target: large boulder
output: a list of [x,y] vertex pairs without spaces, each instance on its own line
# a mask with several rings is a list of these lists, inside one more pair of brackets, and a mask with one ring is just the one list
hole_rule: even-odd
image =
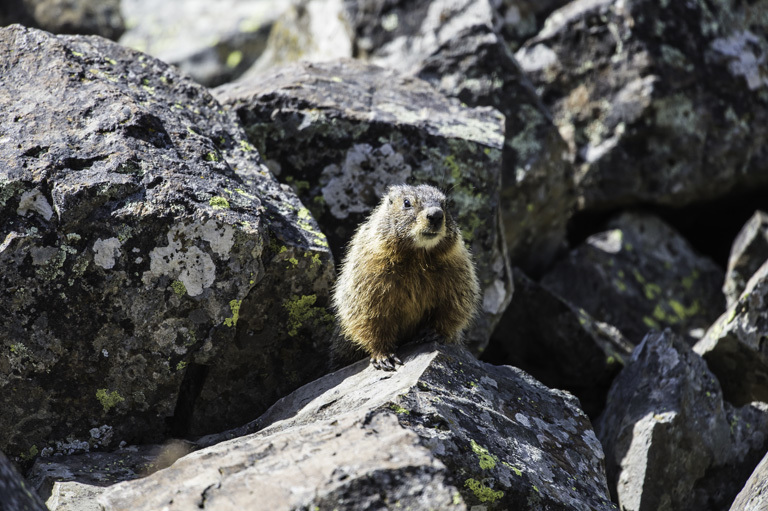
[[519,268],[514,268],[514,296],[493,334],[488,348],[483,354],[483,360],[499,364],[512,365],[524,370],[550,388],[564,389],[574,394],[579,400],[583,410],[591,417],[596,417],[604,407],[606,395],[611,382],[631,354],[633,346],[615,327],[594,319],[583,309],[577,308],[542,286],[528,278]]
[[497,10],[489,0],[433,0],[422,2],[303,0],[275,26],[265,56],[253,69],[258,74],[270,65],[301,59],[317,61],[353,56],[428,81],[446,95],[457,98],[470,106],[492,106],[505,115],[505,142],[503,152],[501,208],[509,253],[513,263],[535,274],[547,267],[564,245],[566,224],[575,206],[574,180],[565,145],[546,110],[531,84],[513,58],[499,30],[509,21],[500,13],[514,14],[514,8]]
[[[280,397],[323,372],[331,321],[325,308],[333,275],[333,263],[326,241],[306,208],[271,176],[235,120],[203,87],[198,86],[166,64],[98,37],[61,36],[15,26],[0,30],[0,267],[0,442],[9,455],[31,457],[45,449],[78,444],[86,448],[161,439],[166,435],[216,431],[254,418]],[[113,428],[109,438],[88,432],[101,427]]]
[[730,308],[737,301],[744,290],[748,281],[768,258],[768,213],[761,211],[756,211],[742,228],[733,242],[731,249],[723,287],[723,292],[726,298],[727,304]]
[[483,294],[482,311],[468,336],[469,343],[477,351],[486,345],[491,332],[512,296],[512,281],[500,220],[499,196],[503,138],[503,123],[497,111],[487,108],[468,108],[442,95],[427,83],[380,67],[352,60],[337,60],[329,63],[288,65],[258,77],[219,87],[214,92],[220,101],[236,112],[252,143],[260,152],[279,179],[291,184],[323,227],[337,261],[343,257],[345,246],[357,227],[377,204],[389,185],[406,182],[431,183],[447,191],[466,241],[474,255]]
[[220,0],[214,3],[203,0],[166,0],[162,2],[151,0],[121,0],[126,21],[127,29],[120,39],[121,44],[139,50],[176,66],[199,83],[211,87],[233,80],[249,69],[264,50],[274,21],[285,10],[287,2],[283,0]]
[[245,428],[259,431],[204,448],[178,460],[175,464],[148,477],[111,486],[97,498],[104,510],[187,509],[203,505],[208,509],[390,509],[469,509],[479,505],[488,509],[551,510],[612,510],[604,480],[602,452],[588,420],[570,394],[548,389],[518,369],[481,364],[462,348],[429,344],[409,348],[402,353],[405,364],[395,373],[382,373],[361,362],[321,378],[280,401],[253,424]]
[[10,511],[46,511],[46,507],[24,479],[19,473],[16,468],[1,451],[0,453],[0,495],[2,499],[0,502],[0,509]]
[[722,1],[714,4],[698,0],[687,2],[659,2],[652,0],[575,0],[550,15],[543,30],[515,53],[518,60],[549,107],[577,165],[579,205],[585,209],[602,209],[648,203],[676,206],[768,185],[768,80],[763,70],[768,49],[768,6],[763,2]]
[[629,511],[662,510],[722,510],[731,503],[768,447],[768,404],[758,403],[737,408],[724,401],[719,384],[704,362],[679,335],[667,331],[649,334],[635,350],[630,360],[614,382],[609,393],[606,409],[596,424],[596,431],[605,449],[609,485],[621,509]]
[[704,337],[694,346],[694,350],[702,356],[711,370],[719,378],[725,398],[734,405],[743,405],[753,401],[768,402],[768,260],[748,282],[741,296],[707,331]]
[[542,280],[543,285],[576,306],[582,308],[598,320],[617,327],[632,344],[638,344],[649,330],[669,327],[686,338],[692,344],[702,337],[705,331],[724,309],[724,301],[719,289],[722,282],[722,271],[709,259],[698,254],[683,237],[659,218],[649,214],[631,212],[622,214],[609,221],[606,230],[591,236],[555,266]]

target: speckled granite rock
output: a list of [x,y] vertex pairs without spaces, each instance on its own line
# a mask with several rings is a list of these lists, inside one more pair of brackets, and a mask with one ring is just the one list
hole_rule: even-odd
[[584,309],[596,319],[617,327],[631,343],[638,344],[649,330],[669,327],[686,338],[690,344],[695,343],[724,309],[724,300],[720,291],[722,272],[712,260],[698,254],[683,237],[659,218],[649,214],[637,213],[624,213],[611,220],[604,231],[590,237],[556,265],[542,280],[543,285],[576,306]]
[[[322,373],[330,320],[325,307],[334,270],[326,239],[299,200],[272,177],[234,119],[202,88],[160,61],[97,37],[61,36],[13,25],[0,31],[0,264],[0,410],[0,447],[12,456],[32,457],[47,447],[82,450],[128,442],[156,441],[168,434],[215,431],[251,420],[282,395]],[[89,438],[89,431],[105,424],[113,429],[112,437]]]
[[1,451],[0,454],[0,508],[4,511],[47,511],[46,507],[24,479],[18,472],[15,467]]
[[694,350],[702,356],[711,370],[719,379],[725,398],[734,405],[742,405],[755,401],[768,402],[768,260],[750,279],[740,297],[707,331],[704,337],[694,346]]
[[635,350],[632,357],[612,385],[606,408],[596,425],[596,431],[605,449],[608,478],[612,493],[617,497],[620,508],[628,511],[685,510],[722,510],[731,503],[768,447],[768,403],[758,403],[736,408],[725,402],[717,380],[700,357],[677,334],[667,331],[649,334]]
[[338,60],[327,63],[290,65],[270,72],[257,79],[245,80],[217,88],[214,92],[219,99],[237,113],[251,141],[280,179],[291,184],[326,232],[337,261],[343,256],[346,243],[389,186],[405,182],[430,183],[447,190],[459,225],[475,258],[483,295],[482,311],[468,335],[469,344],[476,352],[486,345],[491,332],[512,295],[512,279],[501,230],[499,193],[503,138],[502,118],[497,111],[487,108],[468,108],[446,98],[424,81],[376,66],[352,60]]
[[[213,445],[178,460],[175,464],[146,478],[112,486],[97,498],[104,510],[137,509],[187,509],[198,504],[212,510],[251,507],[262,509],[379,509],[400,507],[404,509],[468,509],[479,506],[495,509],[609,510],[601,449],[588,421],[569,394],[548,389],[517,369],[479,363],[465,349],[431,344],[411,348],[403,357],[405,365],[392,374],[374,370],[364,361],[319,379],[283,399],[253,424],[230,434],[236,435],[255,430],[259,431]],[[226,436],[208,437],[210,443]]]
[[759,511],[768,508],[768,456],[767,454],[755,469],[744,487],[732,504],[729,511]]
[[646,203],[680,206],[768,183],[768,78],[763,71],[768,50],[768,7],[765,2],[721,1],[658,2],[651,0],[575,0],[549,16],[542,31],[515,54],[550,110],[576,161],[580,208],[599,209]]
[[71,34],[98,35],[115,40],[125,31],[125,25],[120,6],[121,0],[4,0],[0,5],[0,26],[18,23],[26,26],[39,28],[56,34]]

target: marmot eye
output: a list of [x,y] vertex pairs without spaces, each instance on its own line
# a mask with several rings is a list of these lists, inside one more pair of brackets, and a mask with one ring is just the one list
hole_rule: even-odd
[[406,208],[410,208],[412,207],[410,199],[406,198],[403,201],[403,206]]

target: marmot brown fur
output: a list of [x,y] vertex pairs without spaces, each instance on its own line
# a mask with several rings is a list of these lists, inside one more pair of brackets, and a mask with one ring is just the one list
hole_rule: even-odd
[[391,187],[365,222],[360,225],[349,244],[335,288],[333,300],[340,331],[334,343],[334,358],[349,360],[356,351],[359,359],[362,351],[369,355],[374,366],[379,369],[394,370],[396,364],[402,364],[394,353],[399,344],[419,334],[437,335],[443,342],[460,343],[461,335],[475,314],[479,301],[479,287],[472,258],[463,241],[460,230],[446,207],[446,196],[437,188],[426,185],[415,186],[399,185]]

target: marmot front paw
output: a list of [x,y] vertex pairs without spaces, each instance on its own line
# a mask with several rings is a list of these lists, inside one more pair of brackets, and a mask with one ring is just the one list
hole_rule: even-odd
[[381,370],[388,371],[395,371],[397,365],[403,365],[403,363],[393,352],[388,354],[378,355],[371,356],[371,362],[374,368]]

